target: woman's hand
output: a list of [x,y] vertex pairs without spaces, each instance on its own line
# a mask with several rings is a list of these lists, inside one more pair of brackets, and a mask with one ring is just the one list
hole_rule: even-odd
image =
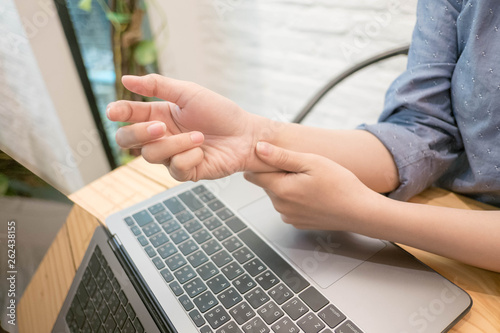
[[264,142],[259,142],[256,148],[257,156],[265,163],[272,167],[284,170],[279,172],[257,173],[245,172],[245,179],[263,188],[271,199],[276,210],[281,214],[283,221],[300,229],[315,229],[352,231],[359,232],[364,222],[372,212],[370,207],[377,207],[372,204],[381,196],[368,188],[351,172],[338,164],[322,156],[286,150]]
[[173,177],[180,181],[221,178],[238,171],[249,170],[262,170],[263,165],[255,155],[255,145],[272,121],[246,112],[233,102],[228,99],[194,83],[176,80],[154,74],[141,77],[124,76],[122,80],[125,87],[135,93],[150,97],[154,96],[165,100],[165,102],[142,102],[120,101],[112,103],[108,106],[108,118],[113,121],[134,123],[119,129],[116,135],[116,141],[123,148],[139,147],[145,160],[151,163],[162,163],[168,167]]

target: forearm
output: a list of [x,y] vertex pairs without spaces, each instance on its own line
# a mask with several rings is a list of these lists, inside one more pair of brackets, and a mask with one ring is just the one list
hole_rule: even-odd
[[355,231],[371,237],[384,239],[407,245],[467,263],[476,266],[495,271],[500,272],[500,260],[498,255],[500,251],[500,211],[478,211],[457,209],[401,202],[377,195],[370,206],[372,211],[367,211],[365,216],[359,224],[355,224]]
[[399,184],[398,172],[391,154],[377,138],[369,132],[361,130],[331,130],[311,127],[295,124],[272,122],[265,134],[264,140],[280,147],[299,152],[312,153],[326,157],[345,167],[355,174],[365,185],[377,192],[384,193],[394,190]]

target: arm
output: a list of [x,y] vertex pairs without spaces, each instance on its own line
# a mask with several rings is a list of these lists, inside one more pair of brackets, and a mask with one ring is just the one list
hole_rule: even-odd
[[415,247],[473,265],[500,272],[500,261],[497,256],[500,251],[500,211],[472,211],[401,202],[383,196],[365,186],[353,173],[334,162],[318,155],[299,153],[287,150],[261,142],[257,147],[257,153],[263,162],[288,172],[254,173],[245,173],[246,179],[264,188],[271,199],[275,208],[282,216],[283,221],[301,229],[318,229],[350,231]]

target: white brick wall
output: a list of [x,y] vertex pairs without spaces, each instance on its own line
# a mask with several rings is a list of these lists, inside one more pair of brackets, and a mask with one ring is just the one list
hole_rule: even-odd
[[[332,77],[355,63],[377,53],[409,42],[415,19],[416,0],[187,0],[168,0],[160,3],[168,18],[170,39],[167,47],[161,51],[161,67],[164,74],[174,77],[196,81],[234,100],[247,110],[273,118],[290,120],[316,91]],[[314,114],[306,120],[307,124],[326,127],[351,128],[362,122],[374,122],[382,109],[384,93],[391,81],[404,69],[406,60],[402,57],[364,71],[335,90],[316,108]],[[157,18],[153,15],[153,23],[158,23]],[[163,34],[159,39],[164,40]]]

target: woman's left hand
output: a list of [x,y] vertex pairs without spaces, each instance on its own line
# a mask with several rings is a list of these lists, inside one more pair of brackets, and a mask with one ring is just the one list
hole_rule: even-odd
[[277,147],[265,142],[258,142],[256,149],[257,156],[265,163],[282,171],[281,172],[253,173],[249,172],[245,173],[245,179],[263,188],[269,196],[276,210],[281,214],[283,221],[300,229],[312,229],[335,230],[362,232],[364,222],[368,221],[371,214],[375,214],[377,207],[375,203],[381,196],[364,185],[353,173],[329,159],[318,155],[296,152]]

